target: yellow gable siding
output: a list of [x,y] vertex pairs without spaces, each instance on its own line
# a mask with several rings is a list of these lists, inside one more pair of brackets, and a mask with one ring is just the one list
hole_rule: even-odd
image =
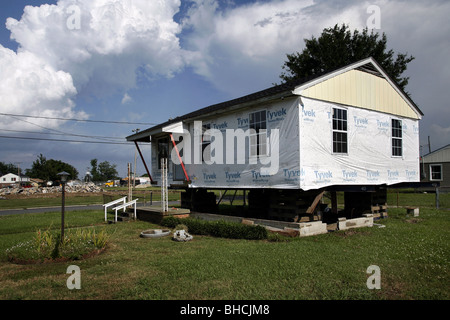
[[401,96],[389,83],[386,79],[364,72],[357,70],[351,70],[324,81],[304,90],[301,94],[306,97],[338,103],[391,114],[415,119],[419,119],[419,115],[415,112]]

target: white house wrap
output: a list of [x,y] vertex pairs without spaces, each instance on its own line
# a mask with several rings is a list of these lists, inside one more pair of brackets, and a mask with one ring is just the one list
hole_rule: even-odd
[[[405,182],[419,182],[419,122],[423,113],[371,57],[361,61],[311,80],[281,85],[237,99],[196,111],[128,137],[129,141],[152,143],[151,172],[152,179],[160,182],[160,170],[157,165],[161,157],[169,157],[169,183],[179,184],[184,182],[188,188],[233,188],[250,189],[255,188],[298,189],[307,190],[339,185],[389,185]],[[172,139],[178,146],[174,150]],[[179,157],[183,162],[184,167],[180,166]]]

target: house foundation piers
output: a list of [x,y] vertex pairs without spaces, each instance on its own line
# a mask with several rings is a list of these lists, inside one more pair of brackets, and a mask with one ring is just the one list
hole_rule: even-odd
[[372,226],[374,219],[387,217],[387,188],[380,186],[333,186],[327,188],[304,191],[295,189],[269,189],[257,188],[248,190],[238,189],[221,189],[189,188],[181,194],[181,207],[189,209],[193,212],[202,213],[199,217],[204,218],[206,212],[216,216],[228,216],[236,218],[240,217],[244,223],[254,223],[265,221],[266,226],[280,226],[286,224],[285,228],[292,229],[292,224],[297,225],[300,236],[324,233],[335,230],[341,230],[358,227]]

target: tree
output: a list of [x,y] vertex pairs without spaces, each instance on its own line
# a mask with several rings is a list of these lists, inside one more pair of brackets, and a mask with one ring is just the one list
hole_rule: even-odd
[[98,160],[96,159],[92,159],[90,162],[91,168],[90,172],[92,176],[92,180],[95,181],[100,181],[98,174],[97,168],[98,164]]
[[27,169],[26,172],[27,176],[44,180],[45,181],[53,181],[60,180],[58,173],[64,171],[70,174],[69,179],[78,179],[78,171],[74,167],[67,163],[57,160],[51,159],[47,160],[41,153],[33,163],[31,169]]
[[45,157],[44,157],[41,153],[33,163],[31,169],[26,169],[26,175],[32,178],[36,178],[44,180],[49,181],[49,176],[46,171],[46,163],[47,161]]
[[0,162],[0,174],[6,174],[10,173],[17,174],[19,170],[21,175],[22,173],[22,169],[15,165],[11,163],[7,164],[3,162]]
[[387,38],[385,32],[381,36],[373,31],[369,32],[367,27],[361,32],[355,29],[352,33],[347,25],[338,26],[337,24],[332,28],[325,28],[319,38],[304,39],[306,45],[301,53],[297,52],[291,54],[287,54],[287,60],[282,67],[283,71],[280,76],[284,83],[296,79],[317,75],[321,73],[333,70],[372,56],[404,91],[408,83],[410,77],[401,77],[402,73],[407,69],[407,64],[414,60],[414,57],[407,54],[398,54],[394,60],[394,50],[390,50],[386,51]]
[[108,180],[117,178],[118,174],[117,170],[116,169],[116,165],[110,165],[108,161],[104,161],[100,163],[98,167],[99,173],[102,178],[103,181],[107,181]]
[[113,179],[117,179],[118,173],[116,169],[116,165],[111,165],[108,161],[104,161],[98,164],[98,160],[93,158],[90,162],[91,166],[91,172],[93,179],[93,181],[105,181]]

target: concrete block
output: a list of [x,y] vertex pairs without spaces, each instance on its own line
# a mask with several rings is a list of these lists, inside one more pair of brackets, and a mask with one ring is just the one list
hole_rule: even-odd
[[315,222],[301,223],[300,224],[300,234],[299,232],[300,237],[308,236],[326,233],[328,232],[327,227],[327,225],[321,221],[313,221]]
[[373,217],[361,217],[363,218],[359,218],[351,219],[346,221],[346,228],[348,229],[352,228],[365,227],[372,227],[373,225]]
[[346,224],[346,218],[338,218],[338,230],[343,230],[347,229]]
[[407,214],[413,214],[415,218],[416,217],[419,216],[419,208],[417,207],[408,207],[407,210]]
[[246,219],[242,219],[241,223],[247,225],[254,225],[254,221],[252,220]]

